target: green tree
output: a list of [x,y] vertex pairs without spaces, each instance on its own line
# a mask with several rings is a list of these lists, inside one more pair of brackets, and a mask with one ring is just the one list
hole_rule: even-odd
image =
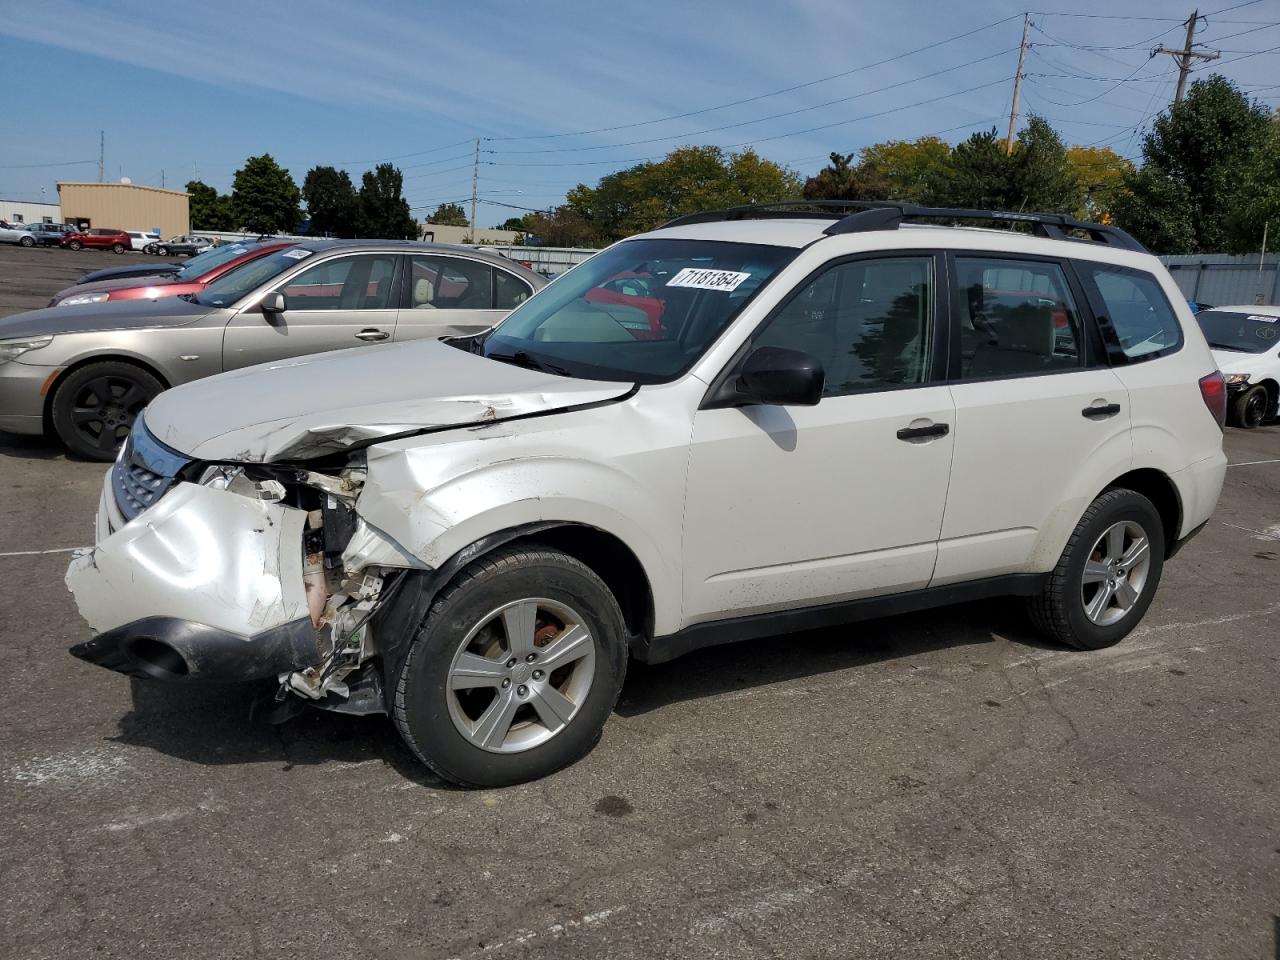
[[570,247],[594,246],[596,240],[592,227],[579,211],[567,205],[563,205],[548,212],[531,212],[522,217],[520,229],[526,233],[526,242],[533,236],[540,245]]
[[267,233],[288,232],[295,229],[302,217],[299,207],[300,191],[287,170],[279,166],[270,154],[247,158],[244,166],[235,173],[231,198],[233,213],[240,226],[251,232]]
[[935,136],[928,136],[912,141],[893,141],[877,144],[861,149],[859,167],[888,185],[888,197],[919,203],[931,203],[940,185],[950,177],[952,149],[946,142]]
[[525,231],[526,229],[524,217],[510,217],[501,225],[500,229],[508,231]]
[[1109,147],[1074,146],[1067,149],[1067,164],[1075,183],[1076,205],[1072,211],[1075,216],[1094,221],[1109,222],[1113,217],[1116,204],[1123,202],[1122,195],[1126,190],[1126,180],[1134,172],[1134,165]]
[[[692,212],[799,197],[802,183],[797,174],[748,150],[729,154],[715,146],[691,146],[675,149],[661,161],[644,163],[604,176],[594,188],[581,184],[568,192],[565,206],[584,222],[599,241],[608,242],[658,226],[668,219]],[[567,229],[575,228],[573,219],[566,213],[558,215]]]
[[1239,252],[1260,250],[1265,225],[1270,225],[1267,231],[1268,245],[1280,250],[1280,237],[1280,112],[1273,112],[1266,139],[1247,164],[1241,188],[1242,202],[1237,204],[1229,220],[1229,228],[1232,232],[1232,247]]
[[190,195],[189,202],[190,223],[192,228],[216,231],[235,229],[235,219],[232,213],[231,201],[228,196],[219,194],[216,189],[198,180],[193,180],[186,183],[185,190]]
[[403,178],[401,171],[389,163],[384,163],[363,174],[359,197],[361,216],[361,229],[365,236],[388,239],[416,239],[420,228],[411,213],[408,203],[402,196]]
[[311,222],[310,229],[313,234],[332,235],[343,237],[353,237],[358,233],[360,208],[357,193],[347,171],[340,171],[331,166],[317,166],[308,171],[302,189],[302,195],[306,203]]
[[1261,103],[1251,102],[1233,83],[1218,75],[1194,82],[1183,102],[1160,116],[1143,142],[1143,165],[1126,180],[1129,193],[1116,207],[1117,220],[1147,246],[1160,253],[1239,252],[1256,249],[1255,239],[1260,242],[1266,199],[1260,204],[1251,191],[1275,182],[1277,142],[1269,112]]
[[950,158],[950,174],[937,182],[929,202],[952,207],[1022,211],[1071,212],[1077,205],[1076,181],[1068,164],[1066,147],[1046,119],[1033,115],[1018,136],[1011,154],[1007,154],[1004,142],[994,130],[976,133],[955,147]]
[[888,182],[864,164],[852,164],[853,154],[842,155],[838,153],[831,153],[829,164],[805,182],[802,191],[803,198],[813,200],[878,200],[889,199],[891,194]]
[[467,227],[470,223],[466,210],[460,205],[455,203],[446,203],[438,206],[435,211],[428,219],[430,223],[439,225]]

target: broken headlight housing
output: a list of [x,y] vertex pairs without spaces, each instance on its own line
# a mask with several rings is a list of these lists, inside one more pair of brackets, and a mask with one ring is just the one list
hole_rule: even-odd
[[1248,383],[1251,378],[1251,374],[1245,373],[1234,373],[1224,375],[1225,383],[1229,386],[1240,386]]
[[202,472],[198,480],[199,485],[222,490],[228,489],[232,483],[244,473],[243,467],[219,464],[208,467]]

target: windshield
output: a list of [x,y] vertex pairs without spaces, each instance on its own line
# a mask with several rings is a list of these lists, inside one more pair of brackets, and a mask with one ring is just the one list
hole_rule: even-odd
[[1280,317],[1215,310],[1199,312],[1196,317],[1209,344],[1213,348],[1250,353],[1261,353],[1276,345],[1280,329]]
[[195,279],[212,269],[238,257],[250,249],[250,245],[240,244],[229,244],[189,258],[176,275],[181,279],[186,280]]
[[798,253],[796,249],[751,244],[655,238],[625,241],[572,269],[516,310],[483,341],[483,355],[570,376],[655,384],[673,379],[689,368],[772,276]]
[[193,295],[192,301],[207,306],[220,307],[229,306],[310,255],[313,252],[296,246],[248,262],[237,267],[213,281],[200,292]]

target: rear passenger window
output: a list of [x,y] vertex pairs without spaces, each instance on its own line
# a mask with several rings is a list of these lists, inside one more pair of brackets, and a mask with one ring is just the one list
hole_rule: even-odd
[[958,257],[956,305],[960,355],[960,379],[983,379],[1055,372],[1082,366],[1084,350],[1079,317],[1062,268],[1056,263],[979,257]]
[[1116,333],[1121,350],[1132,362],[1150,359],[1178,348],[1182,341],[1180,325],[1156,278],[1140,270],[1094,263],[1084,263],[1079,266],[1093,280],[1101,300],[1104,311]]
[[528,284],[503,270],[497,269],[495,273],[496,285],[496,300],[495,305],[497,309],[510,310],[521,304],[531,296],[532,290]]
[[494,292],[494,269],[488,264],[459,257],[433,256],[416,256],[412,258],[410,291],[412,307],[416,309],[492,309]]
[[904,257],[887,259],[850,261],[830,268],[802,288],[769,322],[753,343],[757,346],[775,346],[806,352],[821,362],[825,373],[825,397],[920,384],[928,380],[934,309],[933,259],[929,257]]

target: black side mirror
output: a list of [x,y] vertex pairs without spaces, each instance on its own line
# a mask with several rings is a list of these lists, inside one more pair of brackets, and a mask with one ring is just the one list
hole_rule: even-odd
[[271,315],[280,314],[285,312],[287,305],[285,295],[279,291],[272,291],[264,295],[260,303],[260,307],[264,314]]
[[778,405],[816,405],[820,401],[825,383],[825,375],[821,362],[807,353],[778,347],[758,347],[748,355],[737,378],[736,387],[738,402]]

